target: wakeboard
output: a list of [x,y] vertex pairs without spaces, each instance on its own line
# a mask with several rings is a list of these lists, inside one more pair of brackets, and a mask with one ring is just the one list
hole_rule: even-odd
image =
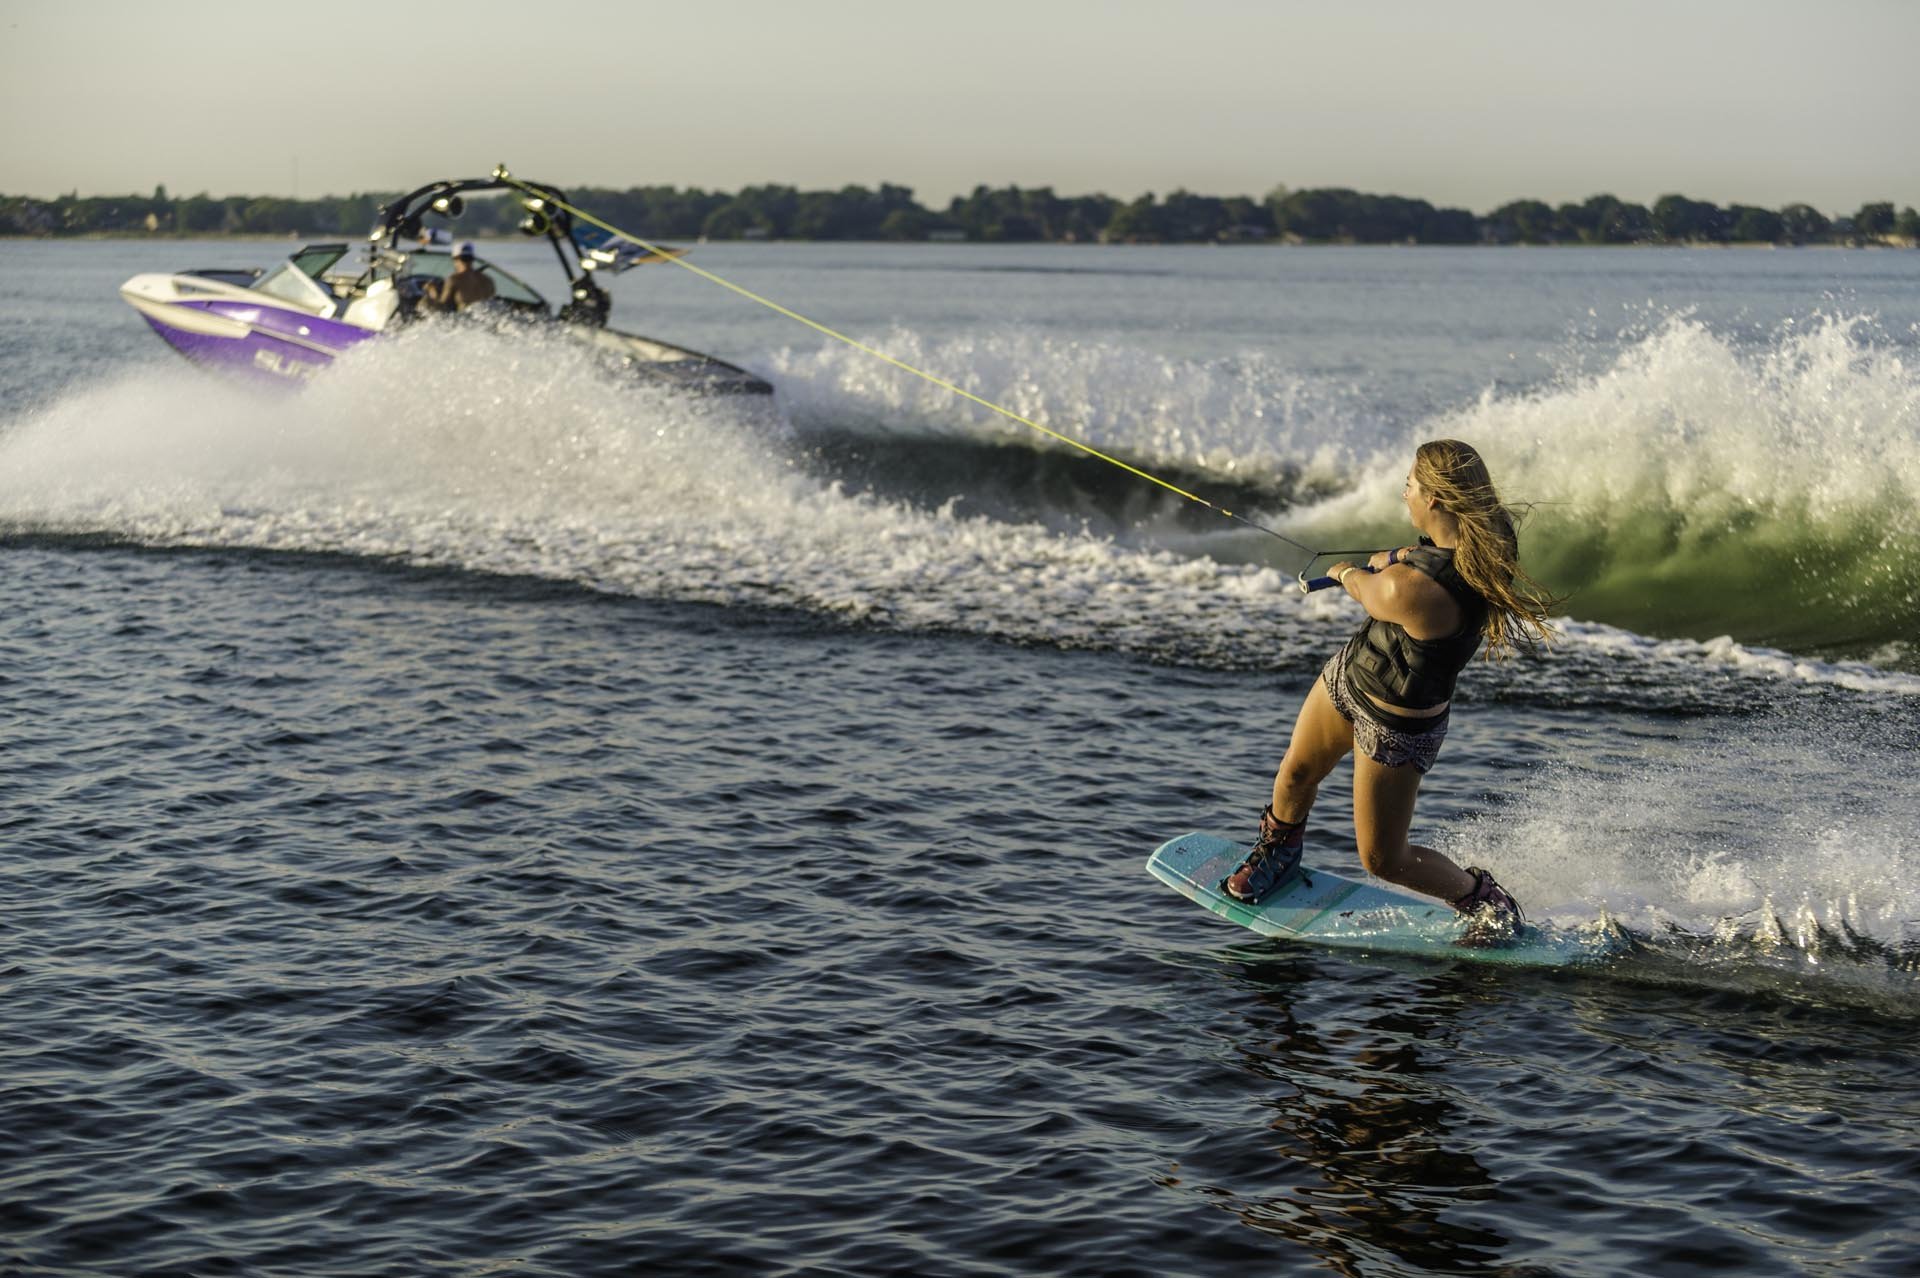
[[1304,865],[1262,902],[1252,906],[1226,894],[1221,884],[1245,858],[1247,848],[1211,834],[1190,833],[1166,842],[1147,861],[1147,870],[1167,885],[1220,916],[1261,934],[1332,947],[1453,958],[1514,966],[1557,967],[1596,962],[1624,947],[1624,940],[1602,924],[1566,930],[1526,924],[1515,937],[1492,944],[1463,944],[1465,921],[1451,906],[1360,878]]

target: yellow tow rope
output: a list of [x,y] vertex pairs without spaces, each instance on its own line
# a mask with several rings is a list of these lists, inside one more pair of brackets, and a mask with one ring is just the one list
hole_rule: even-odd
[[1318,551],[1257,522],[1227,510],[1169,482],[963,388],[953,382],[890,355],[685,260],[685,251],[663,247],[612,225],[540,188],[515,178],[502,164],[493,171],[495,179],[512,185],[576,218],[632,243],[669,262],[835,340],[1138,477],[1237,522],[1267,534],[1314,556],[1308,563],[1325,556],[1369,553],[1358,551]]

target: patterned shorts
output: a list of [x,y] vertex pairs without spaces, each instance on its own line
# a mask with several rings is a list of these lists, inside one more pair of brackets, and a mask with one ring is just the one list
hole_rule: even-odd
[[1353,727],[1355,749],[1373,761],[1387,767],[1412,766],[1423,774],[1432,767],[1448,731],[1449,712],[1440,713],[1433,728],[1417,734],[1396,730],[1373,718],[1369,707],[1348,691],[1345,678],[1346,650],[1343,646],[1327,662],[1321,673],[1333,706]]

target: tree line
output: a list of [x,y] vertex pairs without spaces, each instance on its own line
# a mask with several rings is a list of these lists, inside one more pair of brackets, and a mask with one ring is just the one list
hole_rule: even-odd
[[[810,192],[783,185],[754,185],[733,193],[662,186],[570,189],[572,200],[612,223],[657,238],[910,241],[1191,243],[1254,242],[1397,244],[1647,244],[1920,242],[1920,212],[1884,201],[1866,203],[1850,215],[1831,217],[1803,202],[1774,209],[1736,204],[1726,207],[1672,193],[1647,206],[1604,194],[1556,206],[1535,199],[1517,199],[1481,215],[1416,199],[1337,188],[1275,189],[1263,197],[1146,193],[1128,202],[1103,194],[1059,196],[1051,188],[977,187],[937,211],[921,206],[907,187],[884,183],[876,190],[856,185]],[[196,195],[174,198],[160,185],[151,196],[64,196],[51,200],[0,196],[0,235],[61,236],[100,234],[359,236],[373,226],[379,207],[400,192],[313,198]],[[470,199],[458,226],[462,235],[490,236],[512,234],[523,212],[511,198]]]

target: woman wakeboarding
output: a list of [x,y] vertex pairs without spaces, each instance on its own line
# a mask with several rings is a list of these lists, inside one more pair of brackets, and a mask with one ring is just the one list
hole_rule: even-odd
[[1300,711],[1251,852],[1223,885],[1230,895],[1252,904],[1271,894],[1300,864],[1307,818],[1320,784],[1346,754],[1354,753],[1354,825],[1363,868],[1382,879],[1446,901],[1472,919],[1470,936],[1485,942],[1512,936],[1523,922],[1519,904],[1484,868],[1462,868],[1436,850],[1408,842],[1417,791],[1446,737],[1456,677],[1485,641],[1490,659],[1505,656],[1519,644],[1550,639],[1547,614],[1555,601],[1520,569],[1514,519],[1500,501],[1484,461],[1473,447],[1456,440],[1435,440],[1419,446],[1402,495],[1421,544],[1377,553],[1363,567],[1343,560],[1328,574],[1368,612],[1367,620],[1347,644],[1329,659]]

